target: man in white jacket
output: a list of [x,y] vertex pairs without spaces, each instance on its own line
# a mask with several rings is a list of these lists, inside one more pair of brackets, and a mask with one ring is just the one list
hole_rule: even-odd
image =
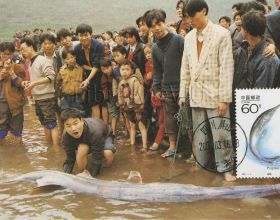
[[[205,0],[190,0],[186,7],[186,10],[191,20],[191,24],[194,28],[185,38],[184,50],[181,69],[181,77],[179,98],[179,104],[181,107],[189,96],[192,109],[193,124],[194,134],[194,155],[199,165],[210,170],[211,163],[215,162],[215,169],[220,173],[224,173],[226,181],[234,181],[235,179],[231,172],[234,165],[234,156],[230,131],[222,126],[222,129],[218,129],[220,125],[224,123],[225,117],[229,118],[229,104],[232,100],[233,61],[232,44],[230,34],[226,29],[214,24],[207,18],[208,10],[208,6]],[[206,132],[202,133],[200,129],[196,129],[202,124],[206,124]]]

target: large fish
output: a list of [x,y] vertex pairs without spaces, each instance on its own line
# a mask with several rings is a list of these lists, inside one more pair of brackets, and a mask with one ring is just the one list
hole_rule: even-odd
[[1,183],[9,183],[25,181],[37,182],[38,186],[57,185],[69,189],[74,192],[87,194],[109,199],[125,200],[130,201],[159,202],[191,202],[199,200],[216,199],[233,199],[246,198],[263,197],[280,194],[280,184],[270,185],[249,185],[239,186],[217,187],[204,187],[187,184],[165,183],[150,183],[138,184],[126,182],[112,181],[107,181],[98,179],[72,175],[57,171],[43,170],[45,171],[38,171],[32,172],[7,180]]

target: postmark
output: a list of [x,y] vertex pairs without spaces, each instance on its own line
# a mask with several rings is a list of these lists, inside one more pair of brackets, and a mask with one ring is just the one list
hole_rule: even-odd
[[[243,128],[248,138],[249,143],[246,155],[241,164],[237,168],[237,178],[280,178],[280,89],[237,89],[235,93],[236,95],[236,120]],[[237,162],[240,161],[245,148],[244,143],[241,143],[237,151]],[[237,131],[237,138],[240,138],[241,133]]]
[[[238,123],[234,123],[229,117],[212,117],[200,123],[194,130],[194,145],[193,154],[195,159],[199,166],[211,172],[223,173],[228,172],[235,172],[236,168],[240,165],[245,157],[246,153],[246,147],[241,159],[237,163],[236,158],[236,151],[239,147],[241,142],[246,144],[244,146],[248,146],[248,139],[242,127]],[[238,132],[240,134],[238,138],[234,135]]]

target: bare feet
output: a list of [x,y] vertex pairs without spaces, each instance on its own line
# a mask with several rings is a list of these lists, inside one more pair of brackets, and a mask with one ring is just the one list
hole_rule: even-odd
[[142,147],[140,150],[141,153],[146,153],[147,152],[147,148]]
[[225,180],[228,182],[232,182],[236,180],[236,177],[232,174],[230,172],[226,172],[224,175]]
[[150,147],[150,150],[155,151],[157,151],[159,146],[160,145],[156,143],[152,143],[154,144]]

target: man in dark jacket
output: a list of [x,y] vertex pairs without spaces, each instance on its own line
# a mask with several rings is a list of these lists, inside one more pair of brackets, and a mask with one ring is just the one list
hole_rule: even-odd
[[88,118],[82,119],[80,115],[80,111],[74,108],[70,108],[63,111],[61,115],[61,119],[65,129],[62,135],[62,143],[64,147],[67,157],[64,163],[63,167],[63,171],[67,173],[71,173],[73,169],[76,160],[78,169],[81,172],[85,171],[88,164],[88,154],[91,153],[92,157],[91,163],[89,166],[90,172],[92,176],[96,176],[100,173],[102,162],[103,156],[105,159],[105,166],[110,166],[112,163],[116,149],[112,141],[112,132],[111,128],[100,119]]
[[179,110],[178,100],[180,83],[180,73],[182,58],[184,47],[184,39],[182,36],[173,34],[168,32],[165,27],[165,23],[166,15],[164,11],[155,9],[146,14],[146,21],[147,25],[151,30],[156,37],[157,41],[152,48],[152,54],[154,74],[153,83],[153,88],[156,96],[161,100],[163,100],[164,117],[165,131],[169,138],[169,148],[164,154],[160,155],[165,158],[169,157],[174,155],[176,142],[176,136],[178,131],[178,127],[177,122],[174,116]]
[[266,27],[266,19],[263,13],[256,11],[251,11],[242,16],[242,27],[241,31],[244,38],[247,42],[243,42],[236,52],[235,59],[235,68],[234,75],[233,88],[273,88],[279,85],[279,64],[280,66],[279,58],[275,55],[267,57],[264,57],[263,50],[267,47],[267,43],[263,37]]
[[76,33],[79,39],[80,43],[75,47],[74,51],[76,55],[76,61],[78,65],[82,67],[86,75],[86,79],[82,82],[81,87],[85,89],[88,85],[89,88],[86,94],[85,107],[86,112],[86,116],[90,116],[90,112],[92,112],[92,117],[96,118],[100,118],[101,113],[100,112],[100,104],[99,102],[102,89],[101,91],[100,81],[102,74],[99,69],[99,60],[104,58],[104,48],[102,44],[98,40],[92,39],[92,27],[87,24],[79,24],[76,29]]

